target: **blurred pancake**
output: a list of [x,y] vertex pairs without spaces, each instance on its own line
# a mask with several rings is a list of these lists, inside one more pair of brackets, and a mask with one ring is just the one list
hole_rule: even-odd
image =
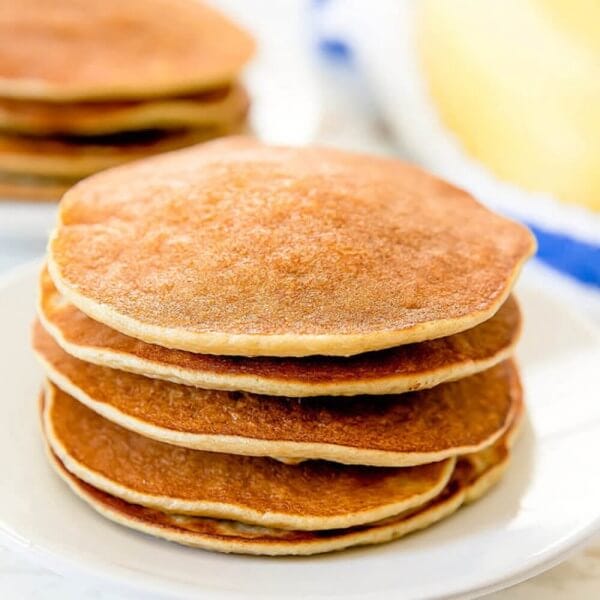
[[0,199],[46,200],[54,201],[59,200],[64,193],[75,182],[68,182],[67,180],[39,177],[6,175],[0,172]]
[[272,555],[307,555],[335,551],[354,546],[388,542],[431,525],[456,511],[463,504],[476,500],[487,492],[500,478],[508,465],[513,438],[521,419],[520,413],[513,429],[492,447],[481,453],[461,457],[448,484],[440,494],[425,504],[378,522],[345,529],[314,531],[286,530],[252,526],[238,522],[169,514],[126,502],[89,485],[68,471],[57,456],[49,452],[50,463],[75,493],[106,518],[132,529],[171,541],[212,551]]
[[168,512],[237,520],[242,522],[287,529],[315,530],[348,527],[383,519],[420,505],[439,494],[447,483],[454,469],[455,459],[409,468],[379,468],[341,465],[322,461],[310,461],[292,466],[267,458],[246,457],[187,449],[154,441],[122,428],[105,419],[48,382],[44,405],[44,429],[49,445],[68,470],[91,485],[126,501]]
[[3,2],[0,6],[0,96],[49,100],[67,100],[97,98],[136,98],[177,94],[222,86],[235,79],[252,54],[254,45],[249,35],[216,11],[196,0],[104,0],[97,2],[81,0],[20,0],[16,2]]
[[69,136],[41,137],[2,133],[0,137],[0,171],[20,175],[31,175],[44,177],[79,178],[119,164],[163,152],[188,146],[217,137],[240,131],[241,124],[237,122],[223,126],[208,126],[200,129],[178,130],[150,130],[118,133],[102,136],[87,137]]
[[21,100],[9,98],[0,98],[0,130],[4,130],[34,135],[73,134],[83,136],[135,130],[196,128],[226,124],[241,121],[248,107],[248,97],[243,88],[237,85],[185,97],[142,100],[66,103]]
[[157,440],[199,450],[290,459],[324,459],[343,463],[383,466],[403,466],[427,463],[478,450],[493,443],[510,423],[521,394],[517,369],[510,360],[477,375],[430,389],[401,395],[299,398],[262,396],[249,393],[206,390],[148,378],[83,362],[65,353],[38,324],[34,328],[34,348],[48,376],[56,385],[99,414],[127,429]]
[[231,138],[127,165],[93,177],[68,191],[60,208],[59,223],[49,245],[49,270],[59,291],[83,312],[118,331],[150,343],[200,353],[253,356],[351,355],[451,335],[475,326],[492,317],[506,299],[523,262],[534,251],[535,241],[527,229],[487,210],[466,193],[402,161],[316,147],[292,148],[267,146],[247,138]]
[[520,313],[515,299],[511,296],[491,319],[467,331],[448,337],[350,357],[317,357],[287,358],[265,357],[234,357],[199,354],[152,345],[120,333],[88,317],[60,295],[45,269],[41,274],[38,311],[45,328],[69,354],[88,362],[179,383],[212,389],[249,391],[254,393],[305,397],[323,395],[388,394],[432,387],[445,381],[459,379],[489,368],[507,358],[512,352],[519,336],[521,325]]

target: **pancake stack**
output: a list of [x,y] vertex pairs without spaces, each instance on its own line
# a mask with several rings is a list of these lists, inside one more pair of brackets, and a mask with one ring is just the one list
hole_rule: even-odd
[[76,180],[117,164],[244,130],[249,106],[248,96],[237,78],[253,51],[253,42],[247,34],[216,11],[195,0],[103,0],[97,3],[86,0],[0,0],[0,198],[58,199]]
[[33,345],[48,378],[41,401],[43,434],[50,462],[72,491],[110,520],[160,538],[215,551],[274,555],[322,553],[358,545],[385,542],[433,524],[485,493],[505,471],[524,410],[519,375],[512,356],[521,328],[520,312],[511,291],[523,262],[534,252],[534,240],[525,228],[485,209],[466,193],[400,161],[319,148],[274,148],[246,138],[229,138],[111,169],[77,184],[64,196],[40,281],[39,316],[33,331]]

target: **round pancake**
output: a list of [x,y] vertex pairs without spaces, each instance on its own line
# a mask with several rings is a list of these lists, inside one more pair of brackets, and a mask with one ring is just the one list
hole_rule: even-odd
[[56,471],[76,494],[102,515],[115,522],[138,531],[171,541],[208,550],[231,553],[273,555],[307,555],[335,551],[354,546],[389,542],[420,529],[427,527],[456,511],[461,505],[475,500],[487,492],[500,478],[508,465],[513,431],[481,454],[461,457],[449,482],[440,494],[421,506],[382,521],[346,529],[314,531],[285,530],[253,526],[236,522],[169,514],[129,503],[99,490],[79,479],[65,468],[58,457],[49,451],[50,462]]
[[0,129],[33,135],[69,134],[74,135],[96,135],[133,130],[197,128],[239,121],[247,111],[249,103],[247,94],[241,86],[237,85],[185,97],[129,101],[62,103],[17,100],[10,98],[0,98]]
[[34,348],[48,376],[56,385],[99,414],[125,428],[156,440],[199,450],[288,459],[323,459],[342,463],[378,466],[405,466],[427,463],[478,450],[491,444],[501,435],[510,422],[521,393],[517,370],[512,362],[508,361],[480,374],[428,390],[399,395],[340,397],[293,398],[261,396],[249,393],[205,390],[152,379],[83,362],[65,353],[38,324],[34,327]]
[[98,3],[81,0],[40,0],[20,0],[16,2],[3,2],[0,7],[0,96],[58,101],[97,98],[136,98],[177,94],[222,86],[234,79],[252,54],[254,45],[249,35],[219,13],[199,1],[187,0],[104,0]]
[[489,368],[511,356],[522,326],[517,301],[511,296],[492,318],[470,330],[448,337],[350,357],[307,357],[299,358],[253,357],[233,357],[198,354],[151,345],[120,333],[88,317],[60,295],[44,268],[40,278],[38,313],[45,328],[66,352],[87,362],[187,385],[220,390],[240,390],[263,394],[305,397],[322,395],[392,394],[432,387],[443,382],[463,378]]
[[110,167],[154,154],[192,145],[221,136],[240,131],[244,125],[238,122],[195,129],[171,131],[153,130],[115,134],[108,143],[100,137],[83,138],[22,136],[4,133],[0,135],[0,170],[17,175],[31,175],[52,178],[80,178]]
[[74,182],[63,181],[58,179],[8,175],[0,173],[0,199],[39,200],[57,201]]
[[534,249],[534,239],[526,228],[488,211],[466,193],[403,162],[317,147],[289,148],[268,146],[247,138],[229,138],[110,170],[78,184],[65,195],[49,248],[49,271],[59,291],[85,314],[119,331],[152,344],[200,353],[253,356],[351,355],[451,335],[475,326],[493,316],[506,299],[521,266]]
[[339,465],[322,461],[311,461],[292,466],[271,459],[240,456],[191,450],[154,441],[113,424],[49,383],[45,399],[44,427],[49,445],[68,470],[91,485],[126,501],[168,512],[237,520],[243,522],[287,529],[315,530],[348,527],[382,519],[422,504],[439,494],[447,483],[454,469],[455,459],[415,467],[390,469]]

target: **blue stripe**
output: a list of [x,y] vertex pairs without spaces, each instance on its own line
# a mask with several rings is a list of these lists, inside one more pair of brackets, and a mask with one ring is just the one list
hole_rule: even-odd
[[600,246],[578,240],[563,234],[544,229],[530,223],[526,223],[535,235],[538,241],[538,249],[537,258],[554,268],[577,279],[585,284],[600,287]]
[[319,51],[329,58],[333,59],[340,62],[348,63],[352,63],[352,52],[350,46],[341,40],[324,38],[319,41],[318,46]]

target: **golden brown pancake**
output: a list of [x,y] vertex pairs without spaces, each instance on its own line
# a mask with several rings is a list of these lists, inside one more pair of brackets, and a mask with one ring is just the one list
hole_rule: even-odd
[[206,127],[240,121],[247,111],[249,103],[247,94],[241,86],[237,85],[190,96],[144,100],[133,100],[67,103],[22,100],[10,98],[0,98],[0,129],[34,135],[54,135],[58,134],[95,135],[124,131],[151,129],[173,129]]
[[450,335],[468,329],[492,317],[506,299],[522,264],[535,248],[534,240],[527,229],[487,210],[466,193],[402,161],[316,147],[290,148],[268,146],[246,138],[230,138],[128,165],[96,176],[72,188],[64,197],[57,226],[49,246],[49,271],[60,292],[83,312],[116,330],[149,343],[200,353],[255,356],[351,355]]
[[173,131],[159,130],[151,130],[93,137],[38,137],[4,133],[0,134],[0,171],[18,175],[31,175],[50,178],[80,178],[115,165],[174,149],[188,146],[217,137],[240,131],[244,124],[239,121],[229,124],[209,126],[203,128]]
[[251,358],[196,354],[149,344],[122,334],[88,317],[60,295],[45,269],[41,273],[38,312],[45,328],[67,353],[88,362],[179,383],[211,389],[251,391],[255,393],[304,397],[322,395],[389,394],[433,387],[440,383],[465,377],[491,367],[505,359],[512,353],[521,329],[521,317],[516,300],[511,296],[492,318],[470,330],[448,337],[350,357],[307,357],[297,358],[257,357]]
[[49,100],[68,100],[88,98],[136,98],[176,94],[221,86],[233,80],[250,57],[254,46],[250,36],[217,12],[196,0],[104,0],[97,2],[81,0],[20,0],[16,2],[3,2],[0,6],[0,96]]
[[227,520],[171,514],[127,502],[91,486],[68,471],[57,456],[51,453],[50,461],[55,470],[76,494],[106,518],[132,529],[170,541],[207,550],[229,553],[268,555],[308,555],[335,551],[353,546],[388,542],[430,525],[454,512],[464,502],[464,489],[456,484],[421,508],[405,512],[380,522],[349,528],[310,531],[275,529]]
[[48,382],[44,413],[44,429],[51,448],[68,470],[95,487],[130,502],[169,512],[238,520],[243,522],[287,529],[327,529],[352,526],[382,519],[422,504],[442,492],[454,469],[455,459],[409,468],[382,468],[347,466],[321,461],[310,461],[291,466],[271,459],[240,456],[187,449],[154,441],[122,428],[105,419]]
[[522,418],[520,413],[511,430],[492,447],[481,453],[460,458],[450,481],[440,494],[425,504],[379,522],[345,529],[313,531],[285,530],[253,526],[237,522],[169,514],[126,502],[89,485],[68,471],[57,456],[49,450],[50,463],[75,493],[105,517],[127,527],[174,542],[213,551],[272,555],[307,555],[344,549],[353,546],[388,542],[412,532],[429,526],[454,512],[463,504],[476,500],[484,494],[498,481],[508,465],[512,442]]
[[96,412],[127,429],[157,440],[200,450],[291,459],[324,459],[343,463],[382,466],[403,466],[427,463],[478,450],[493,443],[508,426],[521,395],[518,373],[513,363],[508,361],[482,373],[428,390],[399,395],[341,397],[294,398],[261,396],[249,393],[206,390],[148,378],[83,362],[65,353],[38,324],[34,327],[34,348],[51,380],[58,386]]
[[0,199],[37,200],[45,200],[54,201],[59,200],[64,193],[74,182],[69,182],[64,180],[40,177],[22,176],[7,175],[0,172]]

